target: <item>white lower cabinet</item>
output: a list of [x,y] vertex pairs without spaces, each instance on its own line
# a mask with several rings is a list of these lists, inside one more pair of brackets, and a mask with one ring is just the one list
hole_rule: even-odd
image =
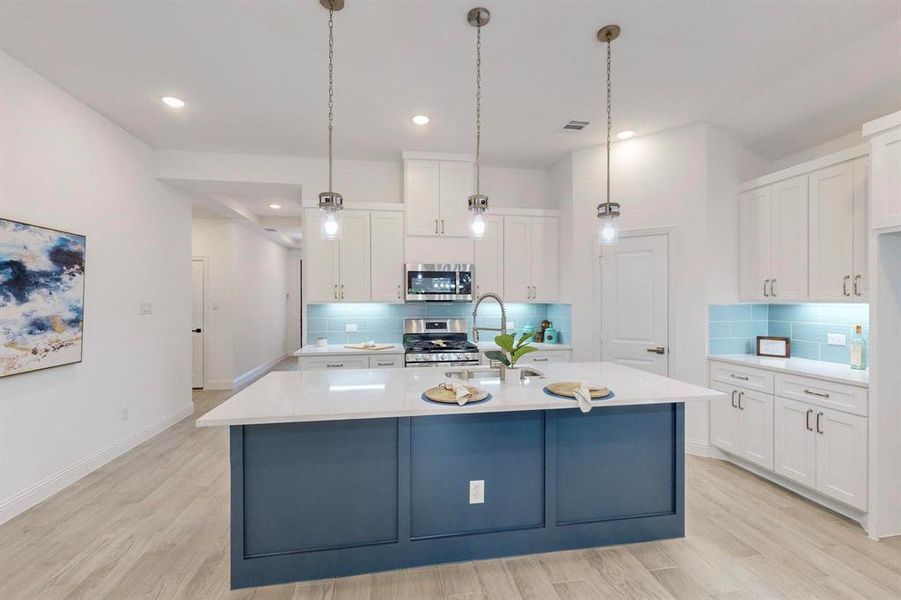
[[[867,511],[868,434],[867,395],[865,388],[790,374],[774,373],[711,360],[711,387],[729,395],[729,401],[711,402],[710,413],[711,443],[720,450],[773,472],[780,476],[861,511]],[[765,386],[767,381],[771,383],[768,391],[747,389],[741,385]],[[726,378],[748,378],[737,386]]]
[[712,403],[710,428],[712,441],[720,449],[768,469],[773,469],[773,395],[714,382],[712,387],[730,396],[730,404],[720,401]]

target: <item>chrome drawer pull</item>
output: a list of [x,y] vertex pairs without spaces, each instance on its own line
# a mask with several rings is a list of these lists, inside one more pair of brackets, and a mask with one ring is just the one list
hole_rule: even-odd
[[733,373],[734,374],[730,374],[730,377],[741,380],[746,381],[750,380],[748,376],[743,376],[737,375]]
[[823,398],[828,398],[830,397],[828,393],[823,393],[812,391],[808,389],[804,389],[803,391],[806,395],[807,394]]
[[547,362],[548,360],[548,358],[544,357],[546,358],[533,358],[533,362]]
[[393,366],[394,363],[392,362],[378,362],[377,365],[380,366]]
[[327,368],[340,368],[344,366],[344,364],[342,363],[338,363],[330,364],[332,363],[328,363],[326,364]]

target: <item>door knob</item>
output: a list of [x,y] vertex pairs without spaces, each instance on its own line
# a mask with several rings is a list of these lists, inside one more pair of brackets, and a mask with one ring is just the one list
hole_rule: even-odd
[[195,333],[202,333],[202,329],[198,328],[196,329],[192,329],[192,332]]
[[662,346],[659,346],[655,347],[647,348],[647,352],[652,353],[661,354],[665,354],[666,350],[666,348]]

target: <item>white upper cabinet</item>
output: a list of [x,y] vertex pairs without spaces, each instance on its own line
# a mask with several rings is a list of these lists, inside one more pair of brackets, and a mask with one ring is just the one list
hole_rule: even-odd
[[338,214],[339,230],[338,240],[324,240],[320,232],[322,213],[317,209],[306,209],[304,213],[304,291],[307,303],[354,302],[370,301],[371,295],[370,212],[358,210],[343,210]]
[[400,303],[404,301],[403,287],[404,283],[404,237],[403,214],[399,212],[373,211],[371,215],[371,262],[372,266],[371,297],[372,301],[377,302]]
[[[856,150],[835,157],[839,162],[829,165],[827,157],[813,162],[828,165],[806,173],[768,183],[783,173],[761,178],[759,186],[744,192],[739,197],[741,218],[740,233],[740,295],[743,300],[774,302],[800,300],[829,302],[844,301],[865,301],[867,284],[868,212],[868,159]],[[803,172],[802,165],[786,170],[785,174]]]
[[555,217],[511,217],[504,218],[504,267],[503,271],[504,299],[511,302],[556,302],[559,292],[559,219]]
[[409,159],[405,161],[405,192],[406,228],[408,235],[439,235],[440,196],[440,166],[438,161]]
[[532,300],[536,302],[556,302],[559,295],[559,218],[541,217],[532,219],[531,238],[532,253],[531,257]]
[[306,209],[304,213],[304,224],[303,250],[305,259],[303,264],[304,284],[303,290],[308,303],[320,303],[335,302],[339,300],[338,287],[339,274],[338,247],[337,241],[322,239],[321,232],[322,213],[317,209]]
[[469,237],[469,228],[468,197],[474,193],[475,172],[474,165],[471,161],[417,159],[406,159],[404,163],[405,175],[405,198],[407,221],[407,235],[416,236],[432,236]]
[[901,111],[864,125],[864,135],[872,135],[870,145],[873,179],[871,185],[872,205],[871,216],[873,229],[901,229]]
[[742,298],[748,300],[764,300],[769,296],[770,259],[772,232],[771,217],[771,187],[767,186],[745,192],[740,197],[740,236],[741,278],[740,293]]
[[475,268],[475,291],[476,295],[486,292],[493,292],[503,296],[504,290],[503,279],[504,261],[504,218],[500,216],[486,215],[484,218],[486,226],[484,237],[474,242]]
[[808,295],[808,184],[807,177],[802,176],[779,182],[772,186],[771,211],[770,281],[768,294],[770,298],[781,300],[791,300],[806,299]]

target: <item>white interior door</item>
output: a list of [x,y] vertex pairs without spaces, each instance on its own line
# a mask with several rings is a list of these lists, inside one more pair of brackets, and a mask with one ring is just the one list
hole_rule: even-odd
[[623,237],[616,245],[602,247],[601,259],[601,286],[602,360],[616,362],[666,376],[669,372],[668,363],[668,242],[666,235]]
[[205,281],[204,260],[192,260],[192,361],[192,388],[202,388],[204,384],[204,358],[203,347],[204,325]]

